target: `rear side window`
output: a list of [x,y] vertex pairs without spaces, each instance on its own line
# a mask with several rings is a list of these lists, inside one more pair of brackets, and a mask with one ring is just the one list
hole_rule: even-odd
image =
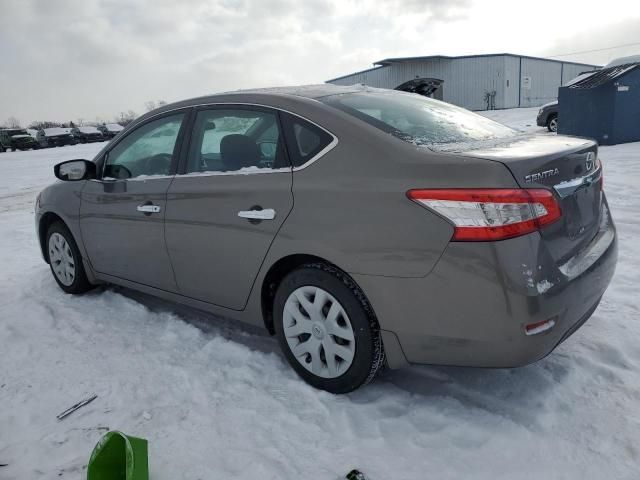
[[243,172],[291,168],[282,144],[277,112],[248,108],[219,109],[203,110],[198,113],[194,124],[189,153],[186,173],[225,172]]
[[283,117],[283,121],[285,128],[285,134],[289,153],[294,167],[300,167],[311,160],[333,142],[333,136],[324,130],[298,117],[286,113]]

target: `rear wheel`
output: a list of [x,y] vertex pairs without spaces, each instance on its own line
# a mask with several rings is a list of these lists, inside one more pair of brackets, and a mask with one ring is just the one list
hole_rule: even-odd
[[55,222],[48,228],[46,240],[47,252],[50,267],[55,280],[58,284],[66,293],[75,294],[83,293],[93,288],[93,286],[88,280],[84,268],[79,250],[70,232],[66,226],[60,222]]
[[552,114],[549,118],[547,122],[547,127],[550,132],[557,132],[558,124],[558,119],[557,114]]
[[274,304],[274,324],[280,345],[291,366],[309,385],[334,393],[346,393],[354,390],[373,379],[384,363],[384,353],[378,324],[370,305],[362,292],[351,278],[336,268],[325,264],[307,264],[295,270],[285,277],[277,289]]

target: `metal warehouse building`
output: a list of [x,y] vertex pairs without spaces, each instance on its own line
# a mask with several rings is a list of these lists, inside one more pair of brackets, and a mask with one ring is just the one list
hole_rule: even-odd
[[360,83],[375,87],[404,90],[425,94],[473,110],[480,110],[538,106],[557,99],[558,88],[581,73],[599,68],[599,66],[504,53],[453,57],[439,55],[435,56],[396,58],[385,59],[374,63],[373,68],[326,81],[338,85],[351,85]]

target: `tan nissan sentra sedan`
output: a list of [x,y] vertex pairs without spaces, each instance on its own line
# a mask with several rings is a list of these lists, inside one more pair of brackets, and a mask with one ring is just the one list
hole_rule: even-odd
[[71,160],[54,167],[60,181],[44,190],[37,199],[36,224],[43,254],[62,290],[79,294],[102,282],[121,285],[263,327],[277,336],[288,361],[303,379],[316,387],[337,393],[350,391],[371,380],[383,365],[395,368],[411,363],[490,367],[515,367],[543,358],[587,320],[597,306],[614,272],[617,256],[616,234],[603,189],[601,164],[594,141],[571,137],[526,135],[455,106],[413,94],[368,88],[325,86],[248,91],[210,96],[168,105],[140,117],[91,160]]

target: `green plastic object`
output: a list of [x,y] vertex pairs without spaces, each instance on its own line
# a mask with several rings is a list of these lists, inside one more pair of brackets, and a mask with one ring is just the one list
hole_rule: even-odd
[[87,480],[148,480],[148,457],[147,440],[126,435],[118,431],[110,431],[102,437],[92,452],[87,469]]

